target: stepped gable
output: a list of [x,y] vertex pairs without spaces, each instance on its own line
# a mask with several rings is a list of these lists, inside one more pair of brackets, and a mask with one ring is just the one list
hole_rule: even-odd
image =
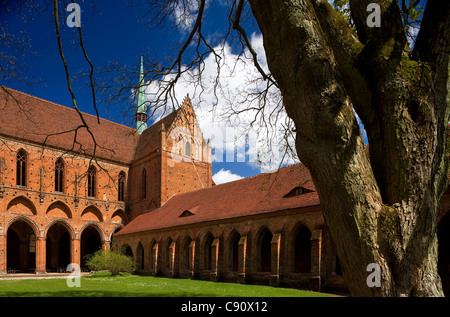
[[162,142],[161,137],[162,139],[161,131],[163,130],[167,132],[166,137],[170,135],[172,124],[181,116],[185,116],[188,106],[193,112],[191,101],[188,94],[184,99],[180,107],[163,117],[159,120],[143,131],[136,147],[135,160],[136,161],[152,153],[160,148]]
[[134,160],[136,161],[147,156],[161,148],[161,143],[164,142],[161,138],[163,137],[161,133],[163,129],[166,133],[166,141],[171,136],[172,128],[177,127],[177,124],[184,120],[191,114],[195,117],[195,113],[188,93],[179,108],[166,115],[143,131],[137,145]]
[[[60,149],[78,152],[87,155],[93,155],[94,143],[91,136],[85,128],[78,129],[76,136],[77,143],[74,143],[75,134],[74,130],[82,123],[76,110],[20,92],[10,88],[0,89],[0,135],[37,143]],[[139,137],[135,129],[103,119],[98,124],[97,117],[83,112],[84,117],[95,138],[98,145],[96,152],[97,157],[127,164],[132,162]]]
[[[311,206],[316,206],[320,204],[318,196],[308,170],[303,164],[295,164],[271,173],[265,173],[244,179],[211,187],[173,196],[161,207],[139,215],[115,235],[123,235],[152,230],[210,221],[260,214]],[[298,196],[284,197],[298,187],[302,187],[305,193]]]

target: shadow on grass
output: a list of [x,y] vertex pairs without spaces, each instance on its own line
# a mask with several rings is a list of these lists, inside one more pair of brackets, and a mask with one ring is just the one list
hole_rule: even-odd
[[207,297],[208,295],[203,295],[196,293],[183,292],[160,293],[151,293],[151,294],[140,292],[134,292],[102,291],[82,291],[71,290],[67,291],[47,292],[0,292],[0,297],[64,297],[130,297]]
[[148,277],[143,277],[132,275],[125,275],[113,277],[106,273],[101,273],[81,277],[81,287],[69,288],[64,279],[46,279],[38,280],[28,279],[0,282],[0,297],[9,297],[26,298],[35,297],[66,298],[73,297],[77,298],[124,297],[166,297],[170,298],[181,297],[185,298],[190,297],[272,297],[303,297],[330,296],[330,294],[325,294],[289,289],[266,287],[262,286],[189,280],[190,279],[176,279]]

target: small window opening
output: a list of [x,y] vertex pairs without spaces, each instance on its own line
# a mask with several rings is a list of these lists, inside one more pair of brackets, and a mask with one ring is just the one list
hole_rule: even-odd
[[287,194],[283,197],[293,197],[305,194],[313,191],[308,189],[307,189],[303,187],[296,187],[293,189]]

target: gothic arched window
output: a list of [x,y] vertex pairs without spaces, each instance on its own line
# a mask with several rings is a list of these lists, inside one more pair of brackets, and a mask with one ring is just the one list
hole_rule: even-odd
[[16,172],[16,181],[17,185],[22,186],[26,186],[26,174],[27,166],[26,168],[27,162],[27,153],[22,149],[20,150],[19,150],[16,157],[17,161]]
[[125,174],[122,170],[119,174],[118,183],[118,201],[124,201],[125,182],[126,175]]
[[63,162],[62,158],[58,158],[58,159],[55,163],[55,191],[58,192],[63,192],[64,176],[64,160]]
[[89,168],[87,175],[88,185],[88,196],[91,197],[95,197],[96,185],[96,169],[92,164]]
[[186,141],[185,146],[185,154],[186,156],[190,156],[191,154],[191,146],[190,141]]
[[35,253],[36,251],[36,236],[33,234],[31,234],[29,240],[29,253]]

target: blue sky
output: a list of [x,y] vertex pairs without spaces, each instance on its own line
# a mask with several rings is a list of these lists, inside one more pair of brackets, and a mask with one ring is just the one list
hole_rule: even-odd
[[[188,30],[181,27],[172,27],[177,17],[170,17],[166,23],[156,27],[152,25],[143,25],[147,9],[141,4],[145,1],[131,0],[101,0],[95,1],[95,5],[80,0],[82,31],[87,53],[95,68],[94,76],[98,76],[99,70],[109,63],[116,61],[130,69],[137,70],[140,54],[150,54],[161,58],[172,55],[177,51],[173,49],[187,37]],[[29,39],[29,51],[22,56],[16,53],[17,61],[24,74],[40,81],[39,84],[29,86],[20,81],[0,79],[2,84],[47,100],[70,107],[72,103],[67,86],[63,65],[59,55],[54,26],[51,1],[43,1],[40,8],[44,11],[29,18],[26,11],[22,12],[22,19],[15,14],[6,12],[5,7],[0,8],[0,22],[16,35],[23,31]],[[75,45],[77,29],[68,27],[65,22],[69,13],[63,11],[64,7],[60,7],[60,27],[62,35],[64,54],[68,63],[71,77],[75,77],[80,71],[88,73],[89,68],[79,45]],[[226,162],[213,162],[213,173],[218,183],[255,175],[262,171],[260,166],[246,162],[232,161]],[[222,0],[208,2],[206,14],[202,29],[207,38],[213,38],[228,28],[227,9]],[[108,106],[104,104],[98,104],[101,117],[132,126],[134,114],[125,103]],[[85,112],[95,115],[90,92],[85,79],[72,82],[78,106]],[[245,26],[255,45],[255,49],[262,49],[262,40],[258,35],[258,30],[251,20]],[[242,69],[233,74],[230,85],[234,82],[239,83],[239,79],[247,65],[241,65]],[[190,85],[180,91],[192,95]],[[138,74],[130,74],[132,80],[138,81]],[[227,55],[234,57],[232,47]],[[7,0],[7,4],[14,4],[14,0]],[[259,135],[260,130],[254,132]],[[126,113],[125,118],[121,113]],[[203,108],[211,106],[207,104]]]

